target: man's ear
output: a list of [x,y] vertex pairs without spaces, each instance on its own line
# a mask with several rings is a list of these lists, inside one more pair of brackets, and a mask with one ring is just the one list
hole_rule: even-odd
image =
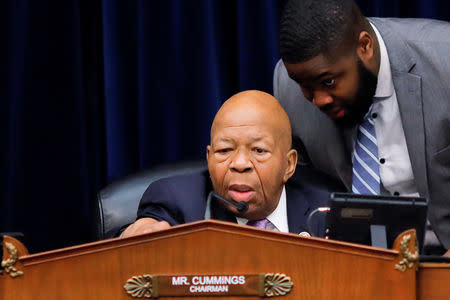
[[209,159],[211,149],[211,147],[209,144],[206,148],[206,156],[207,162]]
[[366,31],[362,31],[359,36],[358,42],[357,45],[357,54],[358,56],[364,64],[364,65],[370,69],[374,63],[374,49],[376,40]]
[[283,178],[283,183],[286,183],[288,180],[294,173],[296,169],[298,157],[298,154],[296,150],[294,149],[292,149],[288,151],[287,156],[287,164],[288,164],[284,175]]

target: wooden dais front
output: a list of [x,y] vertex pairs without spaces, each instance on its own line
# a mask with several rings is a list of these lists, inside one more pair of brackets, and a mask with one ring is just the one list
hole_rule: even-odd
[[[255,283],[267,274],[281,274],[289,279],[291,283],[289,291],[283,295],[271,295],[276,299],[416,299],[416,277],[418,265],[415,246],[416,240],[414,231],[406,232],[399,237],[393,250],[389,250],[348,243],[261,230],[256,228],[212,220],[208,220],[177,226],[160,232],[123,239],[113,239],[31,255],[27,253],[25,247],[12,238],[6,237],[4,241],[13,245],[17,252],[17,259],[12,267],[24,274],[13,278],[10,273],[3,272],[0,276],[0,299],[59,299],[136,299],[125,286],[136,276],[156,276],[159,288],[158,297],[165,299],[179,299],[181,295],[171,293],[170,285],[175,279],[185,290],[204,281],[217,295],[201,292],[203,299],[254,299],[261,299],[261,286]],[[233,279],[233,276],[243,276],[254,283],[247,286],[251,294],[241,295],[242,289],[234,294],[218,292],[216,286]],[[10,254],[4,245],[5,261]],[[183,295],[187,300],[199,295]],[[149,287],[148,281],[143,280],[142,286]],[[228,288],[236,286],[241,288],[245,285],[231,284]],[[131,281],[132,288],[137,285]]]

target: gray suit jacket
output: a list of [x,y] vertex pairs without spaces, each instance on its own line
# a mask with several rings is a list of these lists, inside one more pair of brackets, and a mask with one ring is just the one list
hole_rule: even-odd
[[[434,230],[444,247],[450,249],[450,23],[441,21],[418,19],[395,19],[371,18],[370,20],[379,31],[386,45],[390,61],[393,80],[416,185],[421,196],[426,197],[429,201],[428,217]],[[292,123],[294,136],[298,136],[303,141],[312,166],[340,180],[350,192],[352,179],[351,144],[348,138],[349,134],[338,129],[332,121],[312,104],[305,99],[298,85],[289,78],[283,64],[280,60],[274,70],[274,95],[280,102],[288,113]]]

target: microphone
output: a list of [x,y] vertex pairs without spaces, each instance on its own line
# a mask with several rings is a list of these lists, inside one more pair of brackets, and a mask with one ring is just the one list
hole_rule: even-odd
[[318,207],[310,213],[307,219],[307,227],[312,236],[319,236],[318,233],[316,235],[312,227],[312,220],[315,214],[316,215],[318,213],[327,213],[330,211],[330,207]]
[[241,213],[245,213],[248,209],[248,203],[244,201],[239,201],[229,200],[221,196],[214,191],[211,191],[210,194],[211,196],[224,202],[234,207]]

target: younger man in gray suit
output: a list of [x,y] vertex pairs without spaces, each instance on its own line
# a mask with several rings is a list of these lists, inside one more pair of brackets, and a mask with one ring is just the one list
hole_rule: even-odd
[[294,134],[303,142],[307,155],[302,161],[339,180],[346,185],[349,191],[368,194],[419,195],[429,199],[428,219],[440,242],[446,249],[450,249],[450,24],[446,22],[414,19],[395,19],[365,18],[352,0],[294,0],[288,2],[283,13],[280,26],[280,51],[282,59],[276,66],[274,77],[274,94],[289,114]]

